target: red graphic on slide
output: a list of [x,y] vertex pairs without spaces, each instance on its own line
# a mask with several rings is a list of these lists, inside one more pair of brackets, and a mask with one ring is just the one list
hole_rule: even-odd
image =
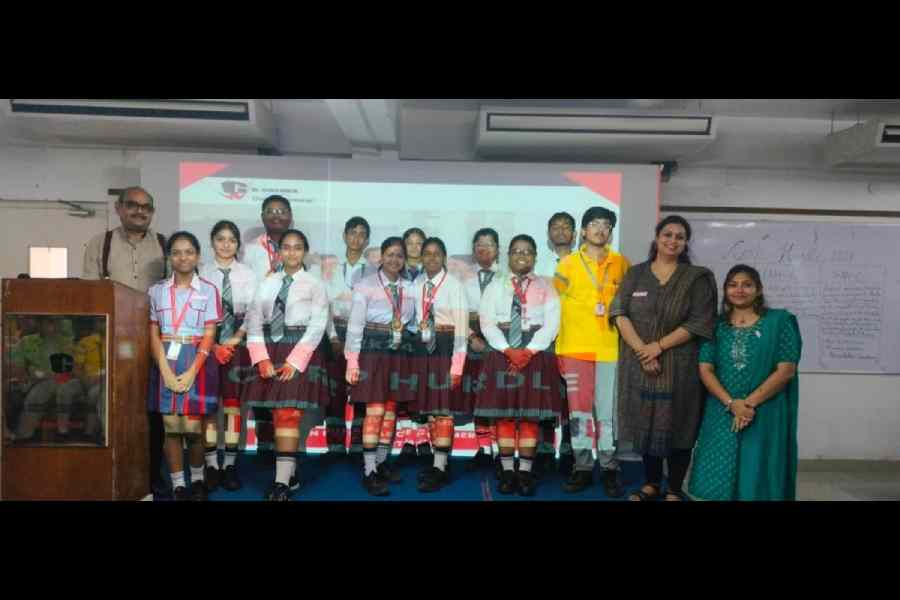
[[245,196],[248,190],[247,184],[235,181],[227,181],[222,183],[223,196],[230,200],[239,200]]
[[622,174],[620,173],[576,172],[567,172],[562,174],[570,180],[589,189],[594,192],[600,195],[617,206],[621,204]]
[[184,190],[185,188],[198,181],[222,171],[230,165],[222,163],[182,162],[180,165],[180,190]]

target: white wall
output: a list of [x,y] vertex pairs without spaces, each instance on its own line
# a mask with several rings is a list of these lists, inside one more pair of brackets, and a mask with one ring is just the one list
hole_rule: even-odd
[[[681,169],[663,186],[661,200],[663,205],[686,206],[729,206],[808,209],[874,210],[900,210],[900,180],[899,176],[834,174],[810,170],[786,171],[782,170],[708,169]],[[829,374],[801,374],[799,418],[799,447],[801,459],[845,459],[900,460],[900,376]],[[840,222],[843,218],[829,217],[830,221]]]
[[[900,210],[900,176],[830,174],[816,170],[682,169],[662,188],[662,203],[671,205],[746,206],[777,208],[815,208],[882,210]],[[800,458],[853,459],[900,459],[900,376],[816,374],[804,374],[801,383],[800,426]],[[140,183],[140,154],[134,151],[0,146],[0,198],[45,200],[56,199],[111,202],[107,189]],[[1,222],[0,232],[4,233],[16,223]],[[118,223],[115,211],[109,211],[112,226]],[[871,194],[870,184],[877,192]]]

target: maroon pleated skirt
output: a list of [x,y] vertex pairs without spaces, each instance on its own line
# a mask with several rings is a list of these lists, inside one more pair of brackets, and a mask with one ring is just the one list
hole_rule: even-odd
[[[327,408],[331,398],[329,378],[321,348],[317,347],[310,359],[306,370],[302,373],[298,373],[289,381],[281,382],[275,377],[267,379],[260,377],[257,368],[247,377],[241,400],[254,407],[275,409],[286,408],[311,409],[316,408]],[[276,343],[271,341],[266,331],[266,347],[273,366],[277,369],[281,367],[305,332],[305,327],[285,328],[285,336]]]
[[416,385],[409,387],[415,390],[415,398],[411,401],[420,415],[452,416],[460,422],[467,417],[471,418],[474,403],[469,401],[461,385],[455,390],[451,389],[451,379],[450,372],[454,343],[454,331],[436,331],[435,336],[436,346],[434,351],[430,354],[418,335],[413,338],[412,347],[408,361],[409,369],[408,378],[416,378]]
[[[539,352],[532,357],[524,371],[510,375],[508,361],[504,354],[493,349],[486,353],[480,378],[474,411],[475,416],[490,418],[522,418],[532,420],[558,419],[565,409],[562,393],[562,383],[556,357],[551,348],[547,351]],[[537,328],[523,333],[523,347],[527,345]]]
[[415,402],[416,396],[415,380],[410,381],[411,372],[408,363],[408,357],[412,344],[412,335],[404,329],[401,344],[397,349],[390,349],[392,335],[390,331],[365,327],[359,357],[360,375],[358,383],[350,387],[350,401],[356,403],[382,403],[388,400],[400,402]]

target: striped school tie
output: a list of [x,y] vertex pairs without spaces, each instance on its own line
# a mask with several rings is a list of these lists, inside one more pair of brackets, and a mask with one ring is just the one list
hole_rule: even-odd
[[[427,319],[428,325],[431,331],[431,337],[426,347],[428,353],[432,354],[436,348],[435,313],[435,307],[432,302]],[[426,295],[430,301],[432,300],[434,291],[434,285],[430,280],[426,282]]]
[[223,343],[232,337],[235,331],[235,321],[232,293],[232,289],[230,279],[230,268],[220,268],[219,271],[223,273],[222,291],[223,319],[220,327],[219,344]]
[[[508,342],[512,348],[519,348],[522,342],[521,305],[518,295],[514,293],[512,306]],[[519,277],[513,277],[513,284],[518,290],[521,281]]]
[[284,336],[286,302],[288,295],[290,286],[293,281],[293,276],[285,276],[280,290],[274,304],[270,326],[270,336],[273,342],[279,342]]

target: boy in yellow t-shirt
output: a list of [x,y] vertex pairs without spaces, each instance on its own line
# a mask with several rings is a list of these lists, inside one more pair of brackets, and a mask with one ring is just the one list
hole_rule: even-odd
[[572,445],[575,455],[575,467],[563,490],[572,493],[582,491],[592,484],[593,459],[592,450],[596,439],[598,461],[604,472],[604,487],[609,497],[623,496],[616,453],[615,415],[616,368],[618,356],[618,332],[608,321],[609,307],[630,264],[626,258],[608,247],[616,221],[616,213],[601,207],[592,207],[583,214],[581,226],[582,247],[561,260],[554,276],[554,284],[560,296],[561,306],[561,324],[556,346],[560,371],[566,382]]

